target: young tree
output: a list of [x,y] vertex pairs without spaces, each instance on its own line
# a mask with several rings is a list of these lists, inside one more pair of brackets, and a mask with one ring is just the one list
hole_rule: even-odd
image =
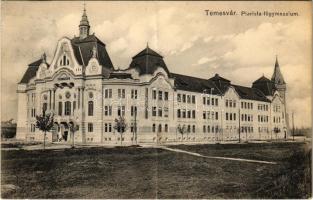
[[121,138],[120,137],[121,144],[122,146],[122,137],[127,128],[127,124],[125,118],[121,116],[120,115],[118,119],[115,119],[115,123],[113,128],[120,134]]
[[183,141],[183,136],[186,131],[186,127],[184,124],[183,126],[180,125],[177,127],[177,131],[182,135],[182,139]]
[[46,132],[49,132],[52,128],[54,124],[54,115],[51,113],[45,114],[45,112],[42,113],[44,114],[36,116],[36,127],[44,133],[44,150],[45,148],[45,142],[46,136]]

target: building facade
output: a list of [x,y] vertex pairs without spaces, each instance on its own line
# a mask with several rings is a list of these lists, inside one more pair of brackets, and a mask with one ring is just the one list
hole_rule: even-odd
[[[133,57],[129,67],[123,71],[115,69],[106,50],[106,45],[94,35],[89,33],[90,27],[85,9],[79,25],[79,36],[71,39],[64,37],[59,40],[52,61],[48,64],[45,54],[38,60],[29,65],[17,88],[18,102],[17,139],[30,140],[43,140],[43,134],[36,127],[36,120],[35,116],[47,112],[54,113],[54,127],[46,136],[49,141],[56,142],[69,142],[74,138],[76,142],[85,143],[106,143],[119,144],[121,140],[125,143],[185,143],[192,142],[199,143],[229,141],[266,140],[286,138],[288,131],[286,109],[286,84],[281,73],[277,58],[271,80],[263,76],[254,82],[250,88],[233,84],[228,80],[216,74],[211,78],[203,79],[170,72],[162,56],[147,46],[146,48]],[[121,136],[114,128],[115,121],[119,116],[123,116],[128,126],[125,133]],[[76,124],[78,128],[73,137],[70,129],[70,124]]]

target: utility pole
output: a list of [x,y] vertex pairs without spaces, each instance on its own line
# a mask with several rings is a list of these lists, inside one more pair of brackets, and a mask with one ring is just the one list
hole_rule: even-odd
[[238,110],[239,110],[239,117],[238,115],[239,122],[239,129],[238,127],[239,135],[239,144],[241,141],[241,131],[240,122],[241,118],[240,113],[240,106]]
[[294,112],[292,112],[292,121],[293,129],[292,133],[293,137],[293,142],[294,140]]

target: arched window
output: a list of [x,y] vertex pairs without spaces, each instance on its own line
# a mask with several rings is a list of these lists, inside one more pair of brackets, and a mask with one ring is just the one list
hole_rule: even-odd
[[47,103],[43,103],[43,112],[46,112],[47,108]]
[[66,55],[63,55],[61,59],[60,60],[60,65],[63,66],[68,66],[69,64],[69,60]]
[[168,125],[166,123],[164,128],[165,132],[168,132]]
[[93,114],[94,106],[93,101],[89,101],[88,104],[88,116],[93,116]]
[[152,132],[155,132],[156,130],[156,125],[154,123],[152,127]]
[[58,110],[59,112],[58,111],[59,116],[62,116],[62,102],[59,102]]
[[162,125],[160,123],[158,127],[158,132],[162,132]]
[[65,112],[65,114],[64,112],[65,116],[67,116],[71,115],[71,102],[70,101],[66,101],[65,104],[65,110],[64,108]]

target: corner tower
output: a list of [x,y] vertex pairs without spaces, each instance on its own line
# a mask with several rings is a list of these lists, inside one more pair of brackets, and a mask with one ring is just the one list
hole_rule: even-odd
[[286,82],[285,82],[282,74],[280,70],[280,66],[279,65],[277,55],[276,57],[275,65],[274,70],[274,72],[271,79],[272,82],[279,93],[280,97],[282,98],[285,105],[286,105]]
[[88,19],[86,12],[85,4],[84,3],[84,8],[83,13],[79,26],[79,35],[80,39],[84,39],[85,38],[89,35],[90,27]]

